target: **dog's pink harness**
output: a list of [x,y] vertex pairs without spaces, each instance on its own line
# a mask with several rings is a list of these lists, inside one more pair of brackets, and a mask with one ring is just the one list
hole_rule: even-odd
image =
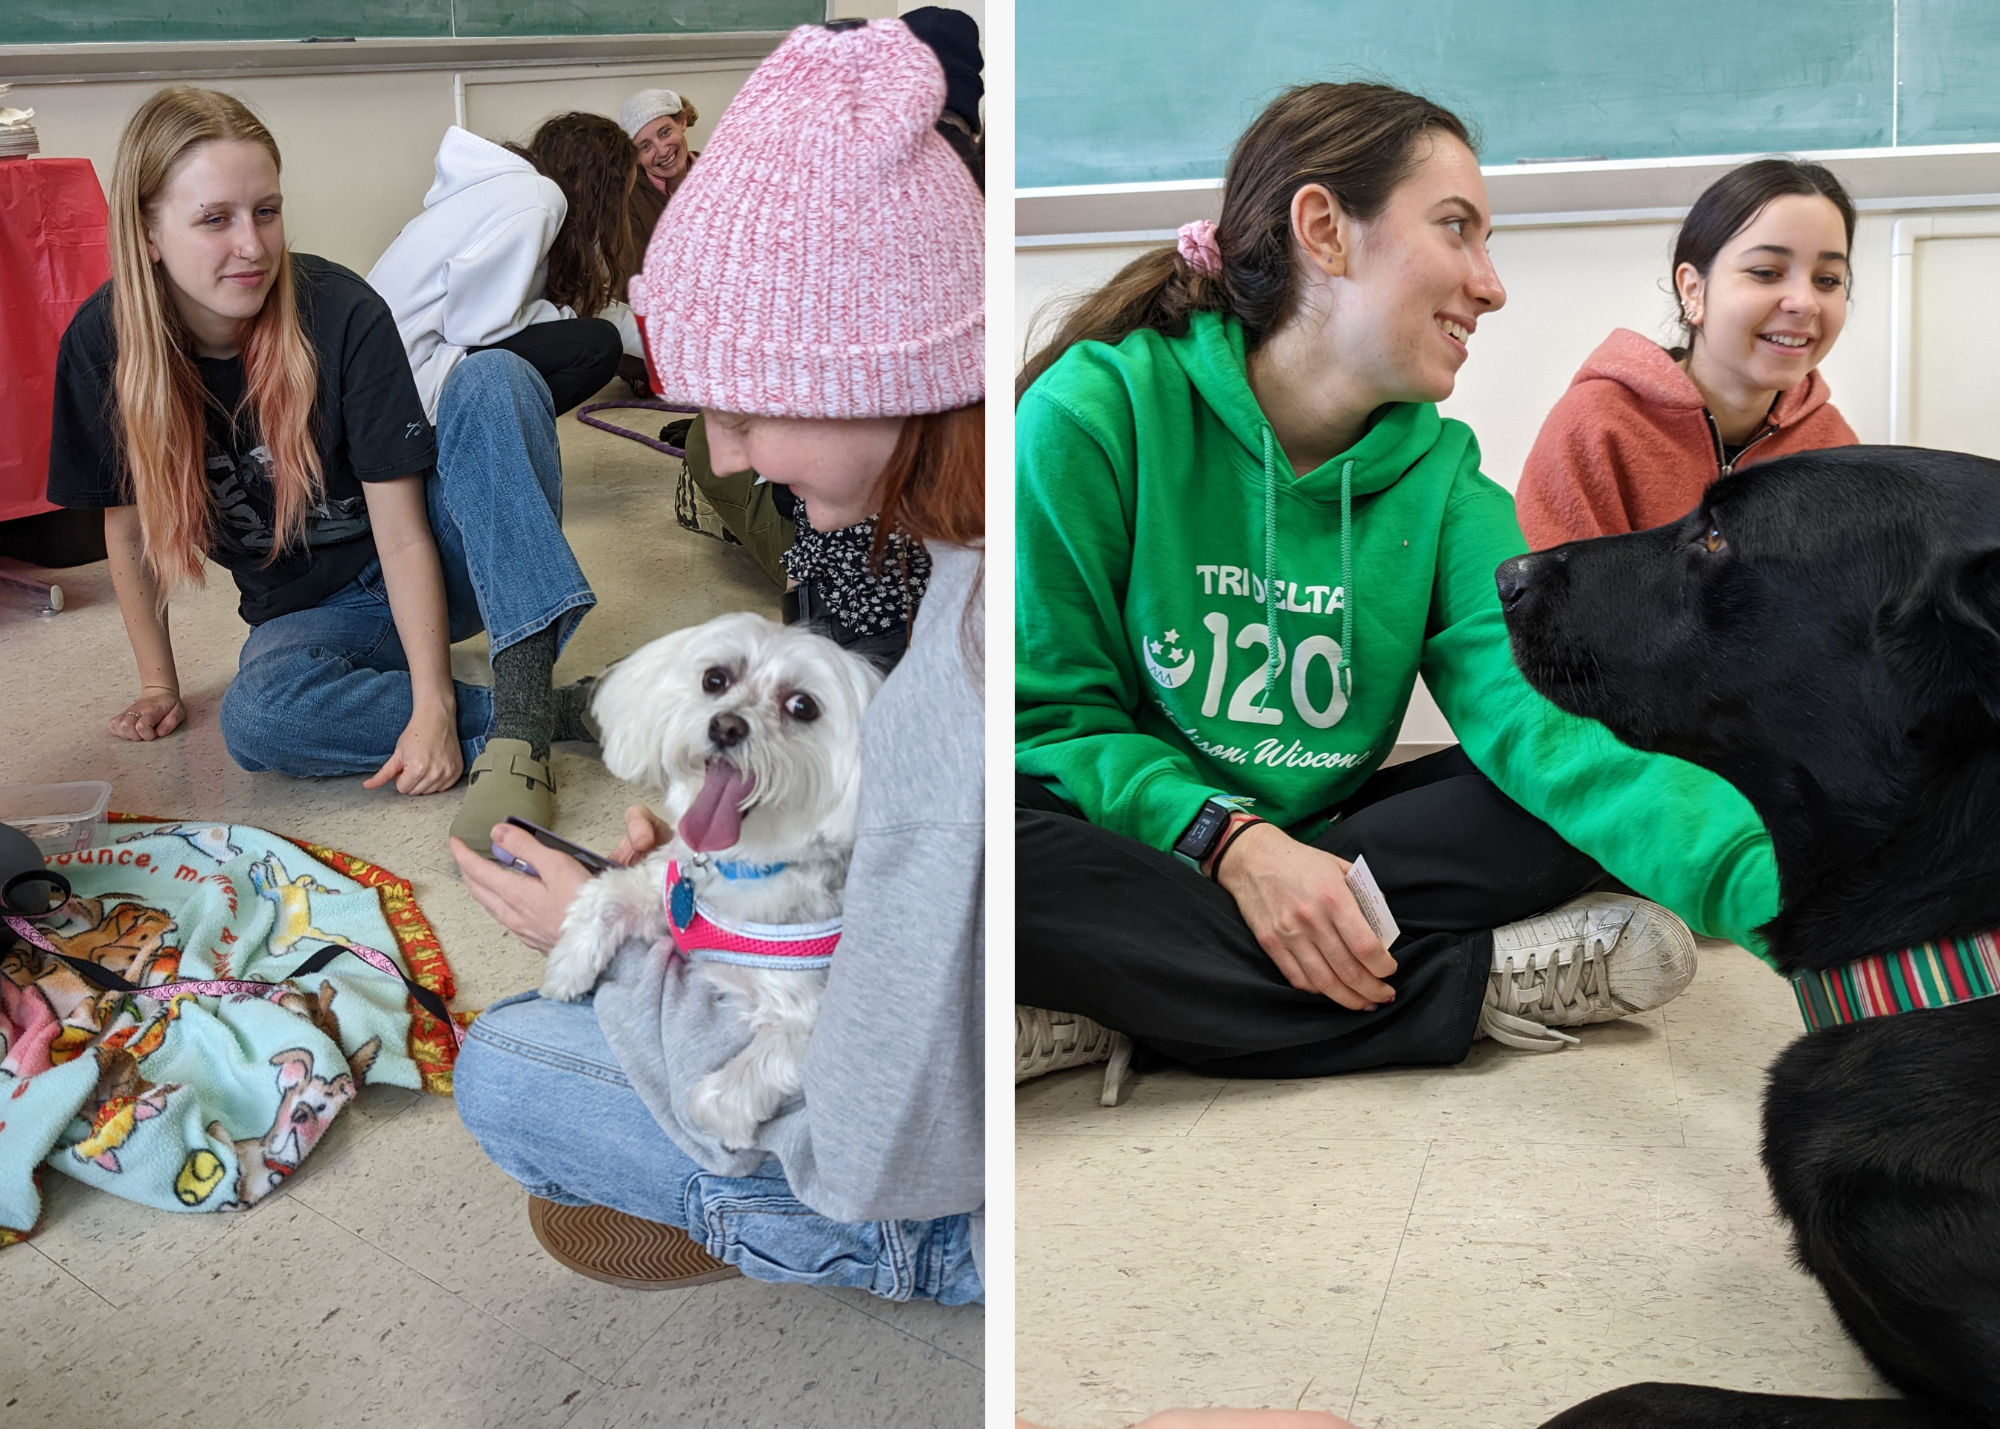
[[1904,1012],[1946,1006],[2000,995],[2000,931],[1948,939],[1867,957],[1834,969],[1795,974],[1792,981],[1809,1032]]
[[677,949],[685,955],[751,967],[802,970],[827,968],[840,937],[841,919],[805,924],[772,924],[726,921],[705,911],[694,894],[692,880],[683,878],[677,861],[670,861],[666,873],[666,900],[669,926]]

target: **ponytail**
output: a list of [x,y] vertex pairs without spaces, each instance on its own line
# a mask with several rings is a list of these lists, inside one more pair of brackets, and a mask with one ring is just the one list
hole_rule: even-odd
[[1016,400],[1070,347],[1083,341],[1115,344],[1137,329],[1150,328],[1172,337],[1185,334],[1191,313],[1228,309],[1222,283],[1185,263],[1175,247],[1163,247],[1141,255],[1122,268],[1109,282],[1068,309],[1052,338],[1030,358],[1017,377]]

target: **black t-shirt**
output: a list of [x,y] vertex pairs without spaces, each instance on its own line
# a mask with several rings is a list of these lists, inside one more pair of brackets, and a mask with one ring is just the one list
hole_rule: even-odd
[[[353,580],[376,556],[361,484],[427,472],[435,462],[436,448],[393,317],[385,302],[352,271],[314,255],[291,255],[302,327],[315,352],[320,381],[313,419],[324,482],[324,500],[308,517],[303,543],[266,564],[275,536],[270,456],[241,405],[246,379],[241,359],[195,359],[208,393],[206,468],[217,519],[209,558],[231,571],[241,593],[240,614],[251,625],[314,606]],[[132,504],[114,388],[115,343],[108,283],[80,307],[61,341],[57,367],[47,499],[64,508],[100,508]]]

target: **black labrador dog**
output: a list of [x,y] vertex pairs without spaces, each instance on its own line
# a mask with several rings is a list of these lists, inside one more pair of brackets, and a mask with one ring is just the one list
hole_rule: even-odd
[[[1761,932],[1785,974],[1813,973],[1938,940],[1973,938],[2000,928],[2000,462],[1907,448],[1857,447],[1783,457],[1719,481],[1679,524],[1559,547],[1503,563],[1496,575],[1517,664],[1558,707],[1602,722],[1626,744],[1704,765],[1740,788],[1770,829],[1779,866],[1782,910]],[[1763,1161],[1801,1264],[1822,1284],[1846,1329],[1905,1400],[1839,1401],[1661,1384],[1632,1385],[1567,1410],[1543,1429],[1879,1429],[1996,1429],[2000,1424],[2000,997],[1990,996],[1829,1026],[1800,1037],[1772,1067],[1764,1101]]]

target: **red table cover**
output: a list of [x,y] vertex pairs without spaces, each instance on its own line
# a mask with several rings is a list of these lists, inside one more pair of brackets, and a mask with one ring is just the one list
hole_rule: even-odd
[[82,158],[29,158],[0,162],[0,522],[55,509],[45,499],[54,377],[59,340],[79,305],[109,278],[107,205],[90,161]]

